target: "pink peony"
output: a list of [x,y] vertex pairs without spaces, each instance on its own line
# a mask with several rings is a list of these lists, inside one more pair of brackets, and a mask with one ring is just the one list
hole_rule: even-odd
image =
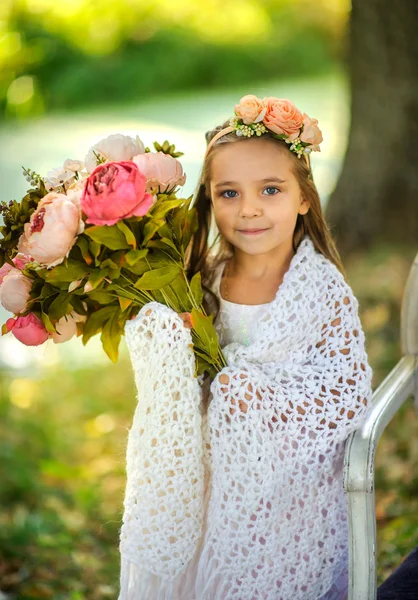
[[18,269],[12,268],[3,279],[0,288],[0,301],[4,308],[10,312],[18,314],[25,310],[26,306],[32,286],[33,280],[27,277]]
[[77,332],[77,327],[76,323],[79,322],[85,321],[88,317],[80,315],[74,311],[62,317],[55,325],[57,333],[52,333],[51,336],[55,344],[56,343],[62,343],[67,341],[73,337]]
[[246,124],[256,123],[262,121],[267,111],[265,104],[256,96],[251,94],[242,97],[239,102],[234,109],[236,116],[242,119],[243,123]]
[[303,115],[303,130],[300,136],[301,141],[311,144],[311,149],[314,151],[320,151],[319,145],[323,140],[322,133],[318,126],[318,119],[311,119],[305,112]]
[[267,108],[267,112],[263,120],[264,125],[273,132],[279,134],[285,134],[288,138],[292,140],[298,137],[301,128],[303,123],[303,116],[300,110],[291,102],[285,99],[280,99],[273,97],[267,97],[263,99],[263,101]]
[[7,263],[3,263],[5,264],[0,268],[0,285],[3,281],[3,280],[8,273],[12,270],[13,270],[13,267]]
[[18,253],[12,260],[16,268],[23,270],[28,262],[33,262],[34,259],[31,257],[22,253]]
[[[33,259],[26,255],[19,253],[12,259],[12,261],[17,269],[24,269],[27,263],[33,261]],[[0,286],[3,281],[4,277],[14,268],[10,264],[6,263],[0,268]]]
[[150,153],[137,154],[132,160],[138,167],[141,172],[145,175],[147,182],[147,192],[152,192],[167,193],[171,191],[178,185],[183,186],[186,180],[186,176],[183,172],[182,164],[173,157],[162,152]]
[[26,316],[20,316],[15,319],[10,317],[6,322],[7,331],[12,331],[13,335],[22,343],[29,346],[36,346],[42,344],[48,339],[49,335],[42,322],[34,313],[30,313]]
[[50,192],[40,201],[36,210],[32,215],[29,223],[24,224],[24,232],[19,239],[18,250],[28,255],[44,266],[49,268],[60,264],[67,257],[79,234],[84,230],[84,223],[81,219],[80,210],[65,195],[54,192]]
[[81,199],[81,209],[87,216],[87,223],[98,225],[113,225],[122,219],[134,216],[142,216],[147,213],[153,201],[152,196],[146,192],[146,177],[139,170],[136,164],[131,161],[111,162],[98,165],[88,178]]

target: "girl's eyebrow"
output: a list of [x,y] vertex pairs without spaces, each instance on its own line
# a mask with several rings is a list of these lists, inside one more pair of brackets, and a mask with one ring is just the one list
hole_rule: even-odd
[[[274,176],[266,178],[257,181],[257,183],[266,183],[274,181],[275,182],[280,183],[284,183],[287,181]],[[231,181],[224,181],[218,183],[214,186],[215,188],[227,185],[235,185],[239,182]]]

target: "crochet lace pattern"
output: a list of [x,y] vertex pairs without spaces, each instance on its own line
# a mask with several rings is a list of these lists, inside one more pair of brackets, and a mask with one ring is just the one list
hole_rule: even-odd
[[346,501],[342,484],[342,464],[346,437],[361,425],[370,407],[372,370],[368,362],[356,298],[336,266],[316,251],[310,236],[304,236],[273,301],[259,321],[256,338],[247,347],[234,341],[223,348],[228,364],[212,381],[207,412],[202,411],[202,394],[195,376],[190,332],[174,312],[158,303],[147,304],[125,329],[136,380],[139,400],[128,439],[125,508],[121,537],[121,600],[321,600],[344,600],[347,593],[347,530]]

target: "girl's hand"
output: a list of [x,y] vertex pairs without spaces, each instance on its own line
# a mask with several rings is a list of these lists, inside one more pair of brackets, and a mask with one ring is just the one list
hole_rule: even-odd
[[185,327],[189,329],[192,329],[193,326],[192,326],[190,313],[186,312],[182,312],[184,313],[178,313],[179,315],[182,319]]

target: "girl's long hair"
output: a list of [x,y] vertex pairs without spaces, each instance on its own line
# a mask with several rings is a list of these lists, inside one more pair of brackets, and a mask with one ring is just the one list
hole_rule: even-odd
[[[234,131],[223,136],[216,141],[205,158],[201,174],[201,178],[194,196],[193,205],[197,210],[198,226],[197,230],[193,235],[187,250],[186,257],[187,272],[189,279],[200,270],[202,278],[202,283],[205,293],[204,307],[208,314],[212,313],[216,315],[219,310],[219,300],[210,288],[216,267],[219,263],[233,255],[234,247],[218,232],[213,242],[209,246],[209,237],[211,233],[211,228],[214,223],[210,193],[210,173],[214,149],[225,143],[238,143],[243,140],[257,139],[236,136]],[[298,158],[296,154],[289,150],[285,142],[276,138],[268,132],[258,139],[267,138],[271,139],[287,152],[292,162],[293,171],[299,184],[303,198],[309,201],[310,208],[306,214],[298,214],[293,237],[293,249],[295,253],[305,234],[309,234],[317,251],[321,253],[333,263],[346,279],[346,274],[339,254],[323,214],[318,192],[313,180],[309,162]],[[206,133],[207,144],[222,129],[230,124],[227,122]]]

